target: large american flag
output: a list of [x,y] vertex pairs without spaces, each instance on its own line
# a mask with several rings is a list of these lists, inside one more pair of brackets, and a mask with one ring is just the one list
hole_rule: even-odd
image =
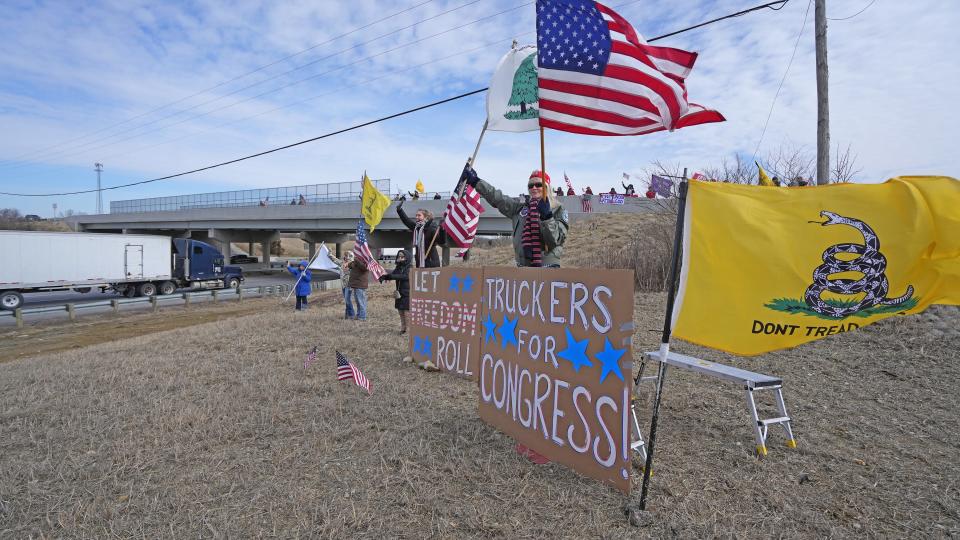
[[337,367],[337,377],[338,381],[353,380],[357,386],[364,388],[368,393],[372,393],[371,388],[371,383],[360,371],[353,363],[348,361],[339,351],[336,351]]
[[698,54],[676,49],[649,45],[624,18],[606,6],[589,0],[537,0],[537,13],[540,126],[558,130],[591,135],[635,135],[680,128],[698,124],[725,121],[720,113],[688,102],[685,82]]
[[368,269],[375,279],[379,280],[380,277],[386,273],[384,269],[373,256],[367,243],[366,233],[364,227],[364,220],[360,219],[357,226],[356,239],[353,251],[355,257],[363,262],[367,265]]
[[480,216],[484,209],[480,202],[480,195],[474,188],[465,183],[465,179],[461,179],[446,208],[442,225],[446,233],[461,249],[458,256],[462,256],[465,251],[470,248],[475,238]]

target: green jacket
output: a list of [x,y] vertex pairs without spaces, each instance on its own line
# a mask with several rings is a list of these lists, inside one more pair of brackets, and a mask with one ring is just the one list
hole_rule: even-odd
[[[522,241],[526,204],[506,195],[483,180],[479,180],[476,186],[477,191],[493,206],[497,208],[502,214],[512,220],[513,230],[513,241],[515,256],[518,266],[525,267],[530,265],[524,254]],[[541,221],[541,235],[544,242],[543,257],[543,267],[559,265],[568,230],[568,215],[559,202],[556,206],[552,207],[553,217]]]

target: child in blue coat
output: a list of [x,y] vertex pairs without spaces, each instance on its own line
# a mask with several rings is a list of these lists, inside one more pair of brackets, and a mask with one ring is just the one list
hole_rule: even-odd
[[293,268],[288,262],[287,269],[294,277],[299,277],[296,288],[296,310],[302,310],[307,308],[307,297],[311,292],[311,272],[307,269],[308,263],[303,260],[298,263],[298,268]]

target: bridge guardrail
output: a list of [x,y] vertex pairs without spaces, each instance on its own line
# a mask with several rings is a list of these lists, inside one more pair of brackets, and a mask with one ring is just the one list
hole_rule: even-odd
[[[114,313],[119,312],[120,306],[133,305],[153,305],[155,312],[160,304],[174,304],[181,303],[188,307],[195,299],[202,300],[210,299],[214,302],[227,299],[241,301],[245,298],[287,295],[292,289],[292,285],[288,284],[273,285],[197,291],[189,291],[162,296],[130,298],[120,298],[79,303],[66,303],[61,305],[43,306],[31,308],[22,308],[12,311],[0,310],[0,320],[8,318],[15,318],[17,328],[22,328],[25,316],[52,313],[67,313],[71,321],[75,320],[78,311],[84,311],[97,308],[112,307]],[[326,288],[321,283],[313,288],[322,290]]]

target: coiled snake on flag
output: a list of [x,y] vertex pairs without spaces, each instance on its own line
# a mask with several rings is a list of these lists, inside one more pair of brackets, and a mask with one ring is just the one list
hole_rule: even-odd
[[[910,299],[914,291],[913,286],[908,286],[905,294],[896,298],[885,298],[890,288],[885,272],[887,261],[885,257],[880,251],[879,239],[871,227],[859,220],[842,216],[828,211],[821,211],[820,215],[828,220],[820,224],[824,226],[841,224],[856,228],[864,237],[864,244],[846,243],[838,243],[826,249],[822,255],[823,264],[816,268],[813,274],[813,283],[805,291],[805,301],[809,307],[821,314],[838,318],[842,318],[877,305],[896,306]],[[854,304],[843,307],[829,304],[821,299],[821,294],[825,291],[845,295],[865,293],[864,297]],[[839,279],[829,279],[830,275],[849,271],[863,273],[863,278],[856,280],[843,278]],[[838,253],[851,253],[859,256],[851,260],[842,260],[835,258]]]

